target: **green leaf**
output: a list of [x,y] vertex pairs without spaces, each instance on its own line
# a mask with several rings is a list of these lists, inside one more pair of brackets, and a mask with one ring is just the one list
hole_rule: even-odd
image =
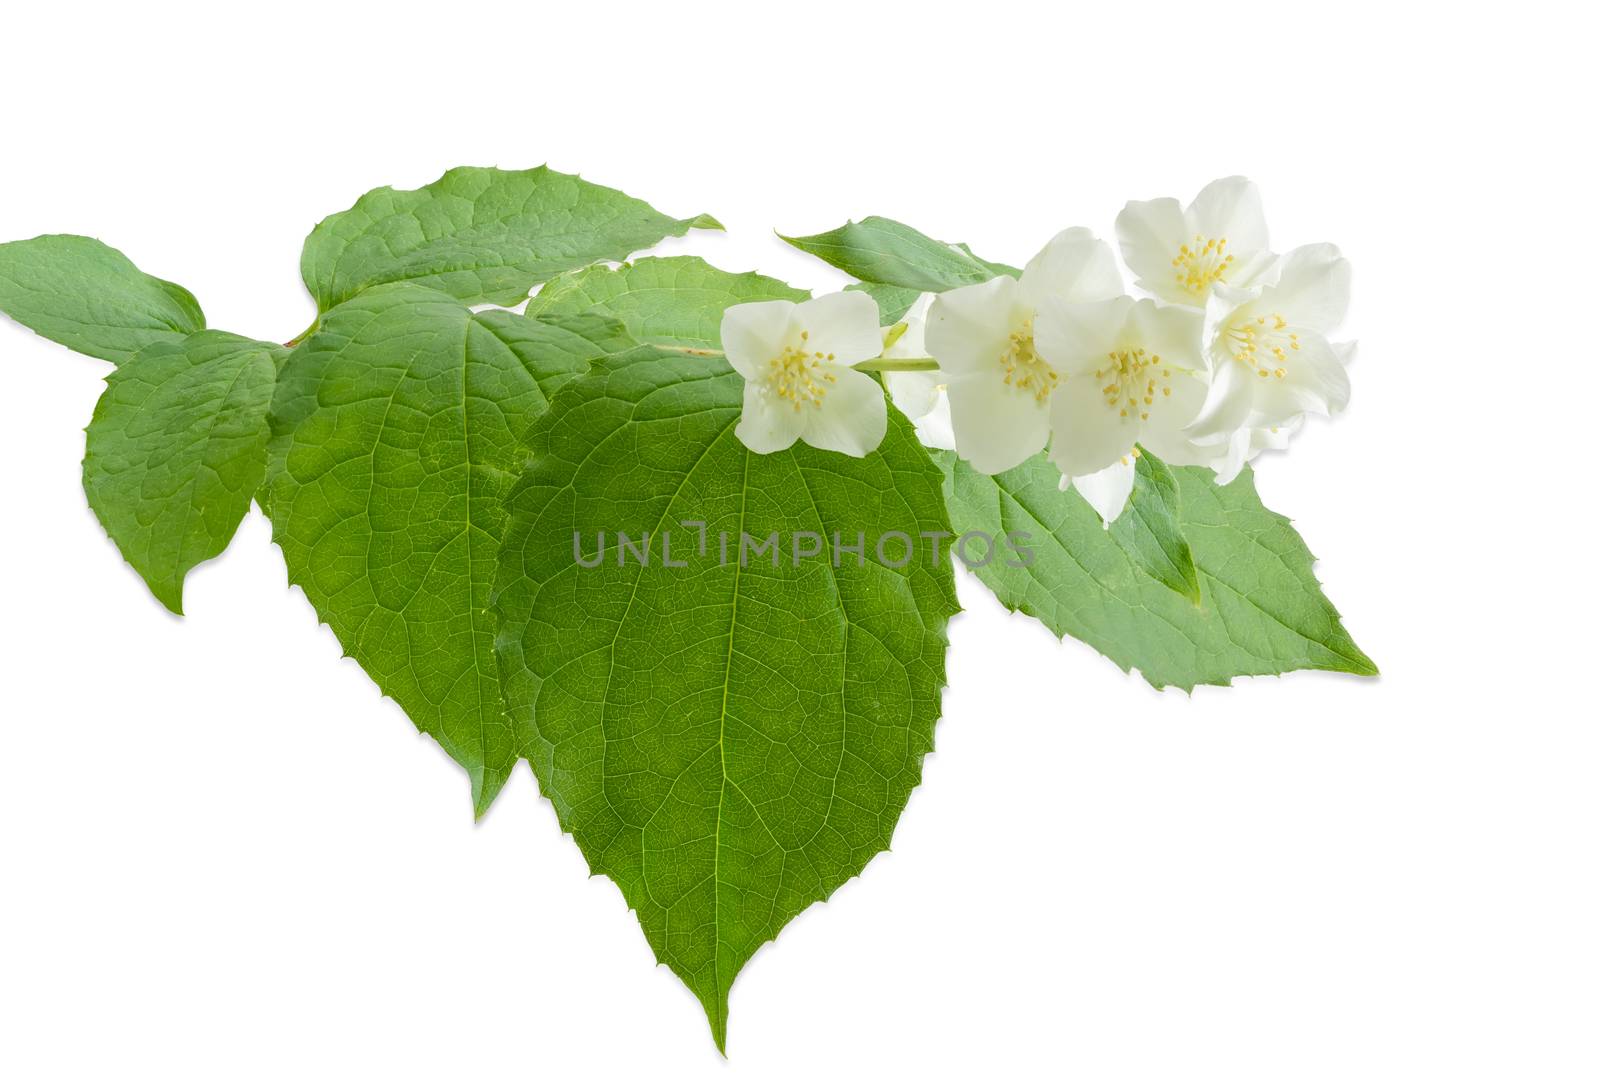
[[799,301],[808,298],[808,293],[758,273],[729,273],[716,268],[696,256],[647,258],[616,268],[595,266],[551,280],[529,303],[527,314],[541,316],[595,312],[610,315],[622,321],[639,342],[707,349],[720,347],[720,324],[723,311],[733,304],[776,299]]
[[782,236],[786,242],[867,283],[890,285],[922,291],[941,291],[989,280],[998,275],[1018,275],[1016,268],[979,259],[963,244],[947,244],[931,238],[897,221],[871,215],[859,223],[849,222],[839,228],[815,235],[796,237]]
[[676,220],[621,192],[541,167],[523,171],[465,167],[451,170],[435,182],[416,190],[397,191],[386,186],[367,193],[352,208],[322,220],[307,239],[302,256],[302,277],[323,313],[373,285],[402,282],[435,288],[465,303],[516,304],[533,286],[559,273],[603,260],[617,260],[693,228],[721,229],[708,215]]
[[[655,952],[701,999],[719,1048],[725,1045],[728,989],[745,961],[807,905],[825,899],[885,847],[931,745],[944,677],[945,627],[955,608],[950,571],[932,561],[918,534],[946,529],[939,473],[897,413],[878,452],[858,460],[802,446],[766,457],[750,453],[734,436],[743,383],[722,360],[645,347],[601,363],[562,392],[531,433],[528,469],[515,490],[495,598],[504,622],[498,645],[519,746],[592,868],[616,880]],[[591,558],[599,532],[650,535],[649,565],[619,564],[613,546],[592,569],[575,562],[575,533]],[[908,565],[897,569],[873,553],[877,533],[905,532],[920,545]],[[782,563],[752,553],[738,564],[742,532],[758,543],[777,532]],[[792,562],[796,530],[820,534],[824,556]],[[865,563],[846,553],[837,569],[829,561],[835,531],[847,546],[866,533]],[[729,563],[720,563],[722,534],[729,535]],[[696,529],[683,521],[705,522],[704,555]],[[886,560],[902,558],[893,539]]]
[[845,290],[859,290],[869,295],[878,303],[880,312],[880,323],[885,326],[892,325],[901,320],[923,292],[916,289],[899,287],[891,285],[865,283],[848,284]]
[[1127,507],[1109,527],[1110,533],[1124,551],[1145,573],[1198,605],[1201,601],[1201,588],[1189,544],[1183,535],[1179,511],[1179,488],[1171,469],[1155,456],[1142,449],[1135,463],[1135,481]]
[[182,340],[153,343],[130,357],[110,375],[88,428],[83,480],[88,502],[125,558],[167,608],[181,615],[183,581],[188,570],[225,550],[265,475],[269,407],[273,396],[276,346],[214,331],[195,333]]
[[1033,563],[1015,568],[994,558],[973,571],[1010,608],[1038,618],[1058,636],[1070,635],[1089,643],[1126,670],[1136,667],[1154,687],[1227,684],[1232,677],[1314,669],[1371,675],[1378,669],[1353,642],[1312,574],[1314,559],[1287,519],[1261,506],[1248,469],[1228,486],[1218,486],[1206,469],[1170,469],[1178,488],[1179,526],[1190,547],[1200,583],[1199,604],[1152,577],[1102,525],[1097,515],[1075,491],[1059,491],[1060,472],[1042,455],[995,477],[978,474],[948,451],[934,452],[946,475],[945,494],[956,533],[1029,534]]
[[119,364],[150,344],[178,341],[205,328],[205,318],[195,298],[181,286],[142,273],[124,254],[94,239],[72,235],[49,235],[0,245],[0,310],[39,334],[76,351]]
[[493,622],[487,611],[504,514],[502,501],[523,461],[522,435],[548,404],[547,394],[571,379],[617,330],[608,322],[592,322],[594,343],[573,327],[555,327],[500,310],[475,315],[443,294],[411,284],[373,289],[328,313],[321,329],[291,355],[280,373],[274,405],[266,506],[293,581],[368,675],[470,774],[475,812],[484,814],[517,760],[493,655]]

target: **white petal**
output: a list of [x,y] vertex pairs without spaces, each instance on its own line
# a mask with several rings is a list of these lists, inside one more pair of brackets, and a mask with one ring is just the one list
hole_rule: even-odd
[[1210,467],[1214,470],[1216,483],[1225,486],[1237,477],[1251,455],[1251,429],[1241,428],[1228,437],[1226,450],[1211,462]]
[[1283,450],[1288,448],[1291,439],[1304,422],[1304,416],[1297,416],[1278,426],[1251,429],[1251,457],[1266,450]]
[[1158,305],[1150,300],[1140,300],[1130,312],[1129,321],[1134,342],[1144,347],[1152,365],[1144,372],[1145,388],[1132,391],[1140,399],[1141,441],[1164,460],[1180,465],[1203,464],[1215,456],[1214,444],[1200,444],[1183,430],[1194,420],[1205,400],[1207,367],[1199,353],[1202,315],[1194,309]]
[[1060,299],[1072,302],[1085,302],[1113,298],[1123,293],[1121,277],[1111,248],[1086,228],[1076,227],[1059,232],[1023,269],[1020,284],[1024,301],[1036,308],[1046,299]]
[[1164,461],[1174,465],[1206,465],[1225,450],[1225,439],[1200,438],[1186,430],[1205,402],[1207,387],[1202,381],[1190,375],[1175,372],[1169,377],[1159,379],[1157,388],[1148,409],[1148,419],[1142,421],[1140,442]]
[[979,472],[993,474],[1012,468],[1043,449],[1049,437],[1049,415],[1046,405],[1035,396],[1004,383],[1002,372],[990,372],[951,377],[947,390],[955,448]]
[[739,373],[748,379],[757,377],[758,373],[790,343],[797,304],[784,299],[731,305],[724,312],[721,324],[721,341],[729,364]]
[[832,355],[835,364],[846,367],[878,356],[883,348],[877,303],[863,291],[839,291],[797,304],[794,317],[796,324],[807,334],[806,345],[811,351]]
[[1172,264],[1180,246],[1189,240],[1189,234],[1180,204],[1174,198],[1161,198],[1150,201],[1130,201],[1116,219],[1116,232],[1123,259],[1135,276],[1138,286],[1151,293],[1177,303],[1188,303],[1192,301],[1177,285]]
[[906,416],[914,421],[928,414],[936,405],[940,386],[948,379],[938,371],[891,371],[884,374],[890,394],[896,405]]
[[1245,425],[1253,406],[1255,374],[1244,364],[1230,358],[1217,361],[1205,399],[1195,418],[1188,426],[1190,433],[1199,441],[1213,441],[1226,438]]
[[1073,485],[1107,525],[1116,520],[1125,508],[1133,487],[1136,474],[1136,460],[1130,453],[1096,473],[1070,478]]
[[1227,240],[1227,249],[1243,262],[1268,249],[1268,234],[1259,189],[1245,177],[1234,176],[1213,181],[1202,189],[1188,209],[1187,218],[1192,231],[1207,239]]
[[766,454],[790,448],[800,435],[806,413],[796,411],[791,403],[769,395],[764,388],[754,383],[745,386],[742,415],[735,428],[735,436],[749,449],[759,454]]
[[1242,324],[1253,316],[1255,303],[1261,294],[1261,288],[1240,289],[1218,283],[1206,301],[1201,340],[1203,351],[1207,358],[1208,369],[1215,369],[1225,361],[1231,359],[1233,354],[1228,342],[1218,337],[1227,328]]
[[940,293],[930,306],[925,337],[928,354],[939,362],[941,369],[951,376],[999,370],[1001,357],[1008,349],[1018,306],[1017,282],[1009,277],[998,277],[993,280]]
[[1184,307],[1161,306],[1151,300],[1139,300],[1128,312],[1127,318],[1134,330],[1137,341],[1149,355],[1159,357],[1162,368],[1204,374],[1208,369],[1201,352],[1203,317],[1199,311]]
[[1336,328],[1343,320],[1348,309],[1351,283],[1351,266],[1334,245],[1324,243],[1297,247],[1282,258],[1279,264],[1276,284],[1263,293],[1259,309],[1281,313],[1291,325],[1326,333]]
[[862,457],[876,449],[883,440],[887,424],[887,409],[882,388],[869,375],[841,366],[825,369],[835,380],[824,396],[822,406],[801,414],[804,421],[800,437],[811,446],[846,454],[853,457]]
[[924,446],[952,451],[956,449],[950,405],[946,390],[941,387],[932,410],[915,423],[915,433],[917,438]]
[[1251,423],[1255,426],[1277,426],[1306,411],[1332,415],[1347,407],[1350,391],[1349,378],[1337,354],[1320,334],[1307,333],[1301,336],[1299,351],[1288,352],[1280,366],[1285,372],[1283,378],[1256,376]]
[[1139,416],[1120,406],[1107,404],[1102,390],[1103,382],[1090,372],[1061,381],[1050,400],[1051,458],[1064,474],[1075,477],[1097,472],[1131,450],[1139,438]]
[[1110,300],[1080,303],[1052,300],[1043,304],[1036,317],[1034,327],[1035,348],[1039,355],[1062,375],[1090,373],[1102,366],[1108,353],[1117,347],[1135,303],[1130,297],[1121,296]]
[[1210,463],[1219,485],[1225,485],[1235,479],[1245,464],[1255,459],[1257,455],[1268,450],[1283,450],[1287,448],[1291,438],[1303,421],[1303,417],[1296,416],[1281,426],[1269,427],[1244,427],[1229,436],[1228,450]]

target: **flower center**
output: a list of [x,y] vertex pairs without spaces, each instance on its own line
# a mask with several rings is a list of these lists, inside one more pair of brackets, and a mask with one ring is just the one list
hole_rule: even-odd
[[1096,379],[1109,379],[1101,392],[1108,408],[1117,409],[1123,419],[1136,410],[1141,420],[1147,420],[1158,389],[1161,396],[1171,397],[1171,386],[1165,381],[1171,378],[1172,370],[1162,366],[1160,355],[1147,354],[1141,346],[1108,352],[1108,364],[1094,371]]
[[1234,255],[1225,253],[1227,239],[1205,238],[1197,234],[1193,246],[1183,244],[1172,262],[1178,284],[1185,291],[1197,297],[1203,297],[1216,282],[1225,282],[1227,274],[1235,259]]
[[1282,364],[1287,362],[1289,352],[1301,350],[1298,333],[1290,329],[1282,315],[1274,313],[1246,319],[1227,328],[1223,335],[1234,359],[1253,369],[1259,378],[1283,379],[1288,372]]
[[767,388],[781,399],[791,403],[795,413],[807,405],[815,408],[820,406],[829,386],[837,381],[837,376],[825,367],[834,360],[834,354],[811,351],[807,348],[808,332],[803,330],[800,335],[801,345],[784,347],[779,355],[768,362]]
[[1033,318],[1029,317],[1018,329],[1009,335],[1007,346],[999,359],[1005,374],[1004,382],[1023,392],[1032,393],[1039,403],[1045,402],[1060,380],[1058,373],[1038,355],[1035,349],[1033,330]]

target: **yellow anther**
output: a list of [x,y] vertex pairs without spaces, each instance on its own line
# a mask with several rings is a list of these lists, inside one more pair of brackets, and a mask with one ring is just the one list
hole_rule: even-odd
[[1030,317],[1018,329],[1009,335],[1006,349],[998,359],[1004,371],[1004,383],[1019,390],[1032,393],[1038,402],[1045,403],[1059,381],[1059,375],[1036,352],[1033,335],[1033,321]]
[[1223,254],[1227,239],[1213,239],[1195,235],[1196,248],[1192,249],[1187,244],[1181,245],[1172,263],[1176,271],[1175,278],[1181,289],[1197,299],[1203,299],[1216,282],[1225,282],[1235,256]]
[[[790,403],[797,413],[805,406],[820,407],[828,386],[838,381],[828,364],[832,356],[791,345],[783,349],[779,355],[768,361],[767,389],[779,399]],[[802,330],[801,341],[805,340],[809,334]]]

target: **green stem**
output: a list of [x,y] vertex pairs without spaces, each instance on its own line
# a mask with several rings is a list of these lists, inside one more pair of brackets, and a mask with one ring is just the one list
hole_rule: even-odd
[[298,335],[286,342],[284,346],[290,348],[294,347],[311,335],[317,331],[320,326],[321,314],[319,313],[310,326]]
[[936,359],[927,357],[889,358],[878,357],[864,361],[855,365],[855,370],[870,372],[907,371],[931,371],[939,369]]

